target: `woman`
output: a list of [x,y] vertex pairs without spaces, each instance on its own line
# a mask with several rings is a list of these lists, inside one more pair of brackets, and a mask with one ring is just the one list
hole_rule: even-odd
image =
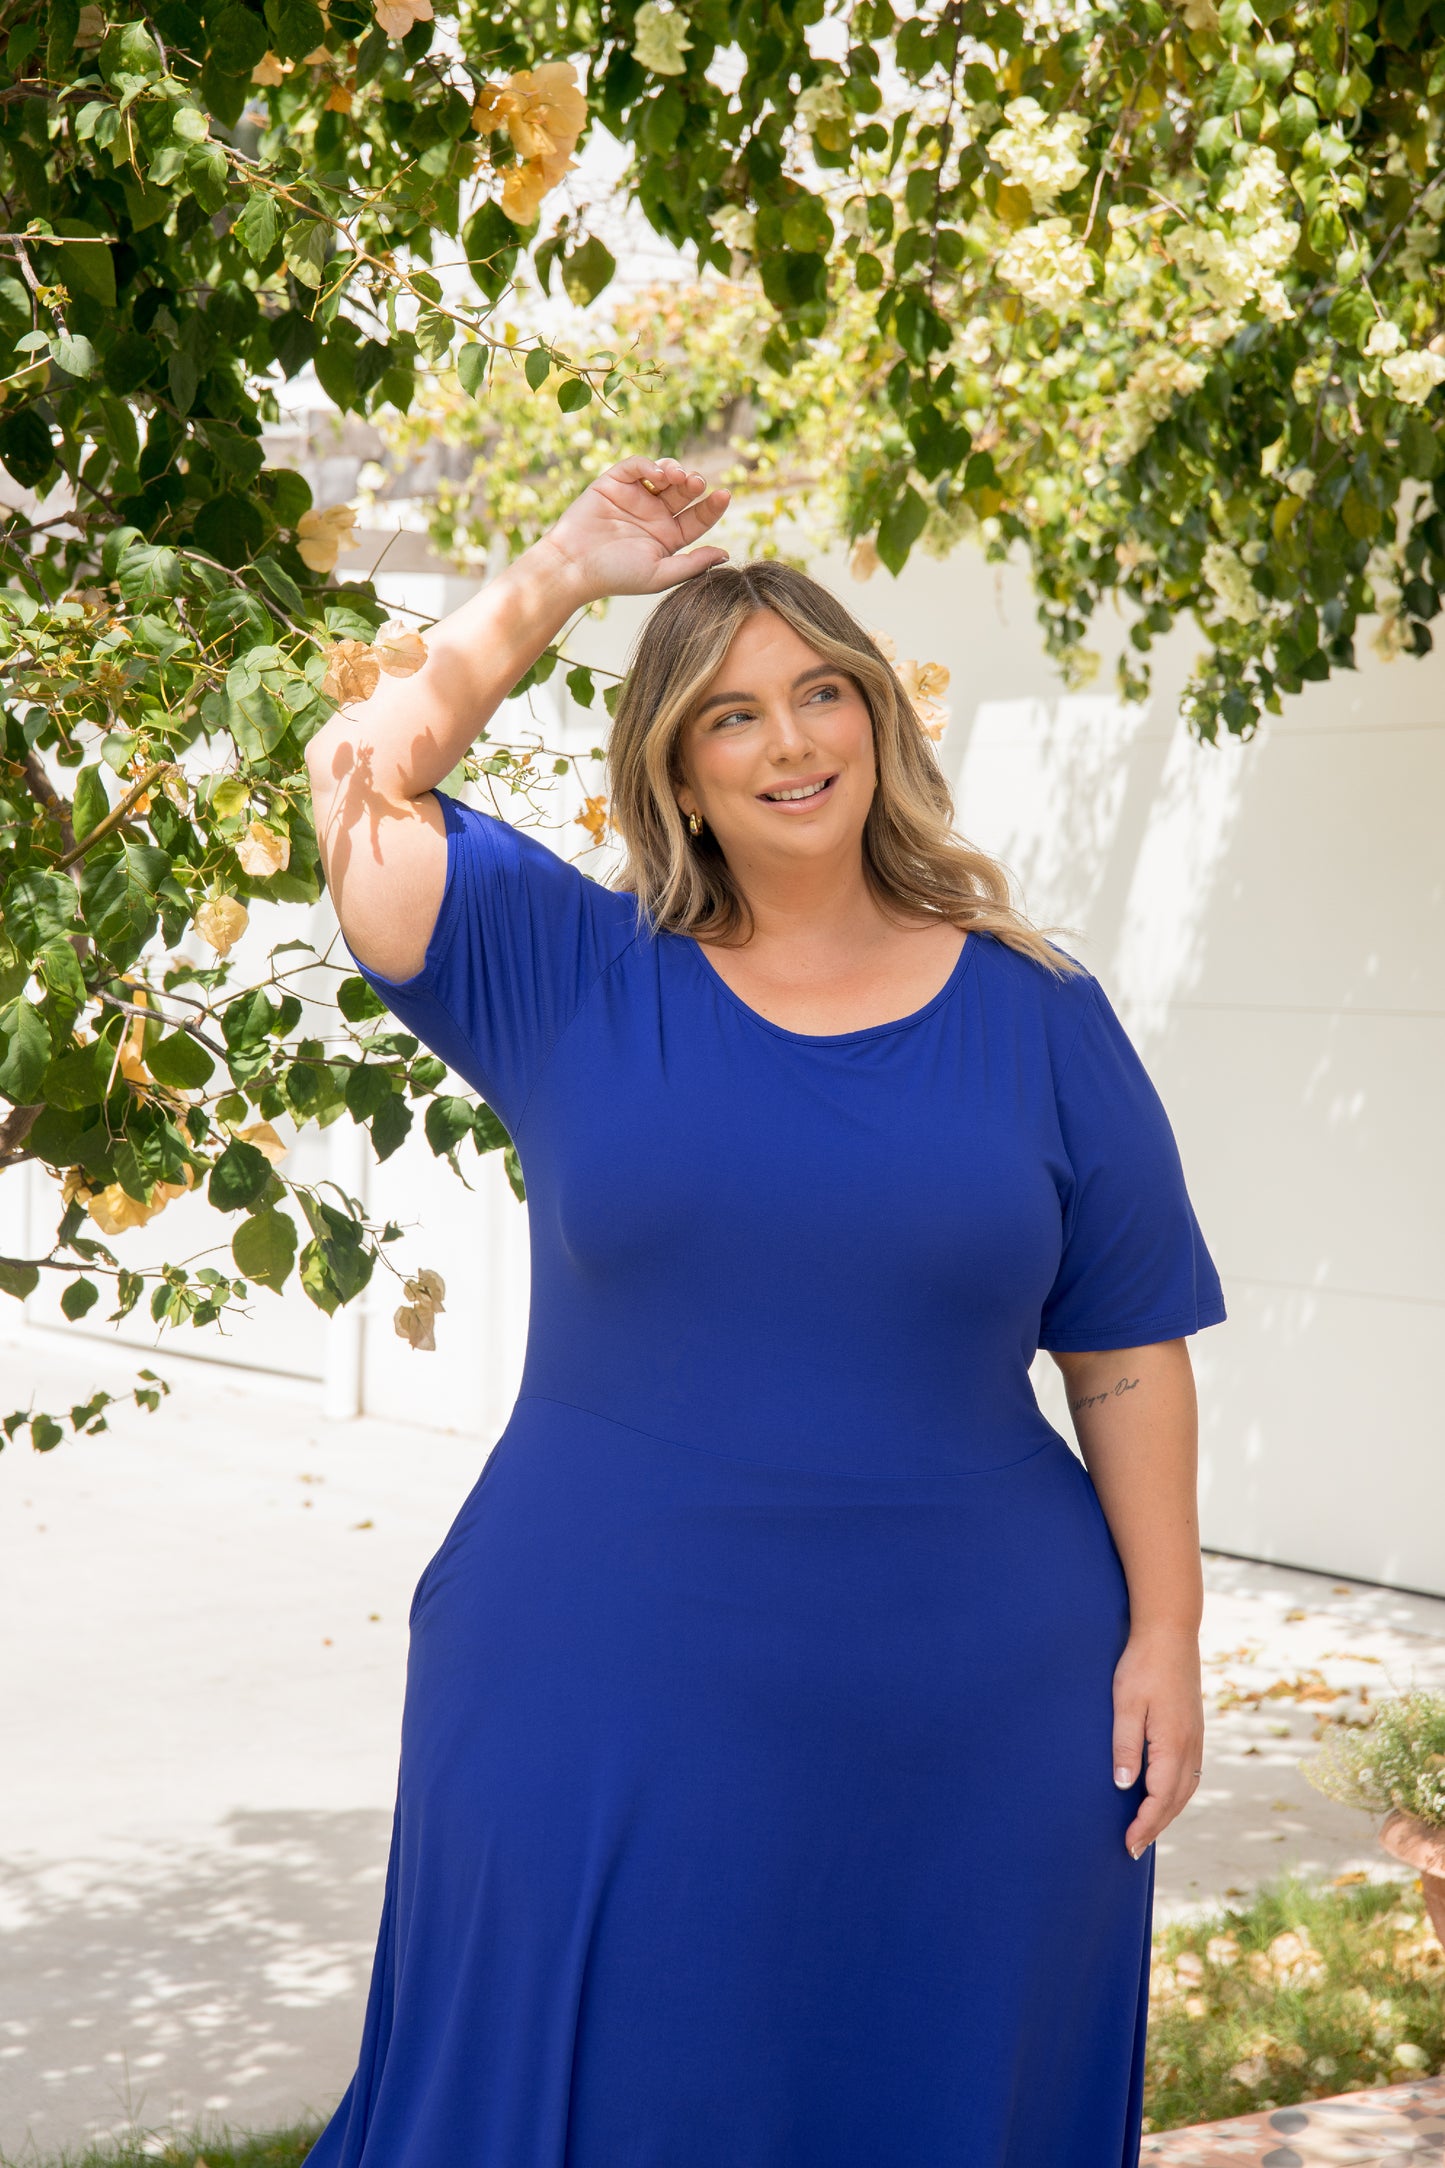
[[[1002,872],[950,834],[950,796],[901,686],[867,635],[816,582],[699,544],[728,501],[674,461],[628,458],[590,486],[545,539],[432,632],[423,671],[335,714],[309,749],[318,833],[347,945],[390,1008],[494,1105],[518,1145],[529,1192],[533,1306],[520,1399],[414,1599],[396,1826],[359,2070],[310,2168],[1127,2168],[1137,2155],[1155,1837],[1188,1801],[1202,1764],[1194,1393],[1185,1336],[1225,1315],[1162,1105],[1098,983],[1010,908]],[[612,814],[629,856],[613,889],[587,879],[533,838],[435,792],[514,683],[579,608],[599,595],[667,591],[639,640],[610,741]],[[1084,1462],[1041,1416],[1027,1374],[1038,1345],[1062,1368]]]

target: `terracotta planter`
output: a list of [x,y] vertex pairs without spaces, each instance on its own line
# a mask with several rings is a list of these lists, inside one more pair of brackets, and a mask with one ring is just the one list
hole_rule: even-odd
[[1438,1938],[1445,1946],[1445,1829],[1433,1827],[1400,1810],[1391,1810],[1380,1831],[1380,1840],[1386,1850],[1421,1874],[1427,1911]]

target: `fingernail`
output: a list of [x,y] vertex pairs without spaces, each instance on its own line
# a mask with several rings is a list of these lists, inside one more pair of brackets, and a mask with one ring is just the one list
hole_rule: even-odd
[[1131,1780],[1131,1774],[1128,1768],[1122,1765],[1116,1765],[1114,1772],[1114,1780],[1117,1786],[1123,1787],[1128,1785]]

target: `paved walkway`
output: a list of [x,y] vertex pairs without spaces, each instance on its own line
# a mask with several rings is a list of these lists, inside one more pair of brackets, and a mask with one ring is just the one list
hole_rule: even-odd
[[[110,1433],[37,1457],[28,1448],[0,1452],[0,2054],[0,2153],[20,2158],[125,2128],[212,2118],[254,2128],[332,2106],[352,2070],[377,1919],[395,1779],[407,1612],[415,1582],[481,1467],[477,1441],[367,1422],[330,1426],[308,1405],[172,1360],[173,1395],[156,1417],[123,1413]],[[1213,1700],[1205,1786],[1159,1846],[1160,1913],[1217,1901],[1291,1866],[1315,1875],[1388,1870],[1367,1819],[1322,1800],[1296,1767],[1314,1732],[1320,1682],[1373,1692],[1445,1679],[1445,1602],[1212,1558],[1206,1644]],[[0,1346],[1,1399],[65,1400],[101,1366]]]

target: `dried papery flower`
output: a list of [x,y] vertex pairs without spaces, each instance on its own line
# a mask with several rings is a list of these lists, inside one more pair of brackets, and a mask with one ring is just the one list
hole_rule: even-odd
[[106,35],[106,21],[103,9],[97,5],[87,5],[80,8],[73,42],[76,49],[83,51],[93,51],[99,47]]
[[233,896],[212,897],[200,906],[193,918],[193,924],[198,934],[223,959],[247,929],[248,914],[244,906]]
[[595,846],[600,846],[603,842],[608,824],[607,803],[605,795],[585,797],[583,810],[574,817],[577,823],[585,828]]
[[252,84],[259,87],[277,87],[284,81],[288,69],[275,53],[268,50],[252,69],[250,79]]
[[571,62],[554,61],[512,74],[502,84],[484,84],[473,107],[470,126],[479,133],[506,132],[517,154],[517,162],[507,167],[502,175],[501,202],[505,214],[517,224],[530,224],[543,198],[573,165],[573,150],[587,117],[587,104]]
[[387,623],[375,638],[372,650],[382,672],[390,676],[407,677],[420,670],[427,659],[428,650],[421,634],[400,624]]
[[252,878],[264,878],[285,869],[289,862],[289,838],[258,820],[253,820],[235,846],[235,853],[242,870]]
[[855,542],[849,556],[848,568],[851,576],[857,581],[865,582],[873,577],[879,567],[881,560],[874,539],[865,536]]
[[324,574],[333,570],[339,551],[359,547],[353,536],[357,514],[350,505],[341,504],[322,509],[313,508],[302,515],[296,526],[297,546],[304,563],[312,570]]
[[240,1139],[260,1151],[272,1166],[277,1165],[286,1155],[287,1147],[272,1124],[267,1121],[258,1121],[236,1132]]
[[327,669],[320,688],[325,696],[340,704],[365,700],[376,690],[381,674],[381,663],[369,645],[357,639],[347,639],[334,644],[326,653]]
[[158,1182],[152,1186],[148,1202],[133,1199],[117,1181],[85,1197],[85,1209],[95,1225],[104,1234],[116,1235],[145,1224],[176,1198],[194,1186],[196,1172],[188,1163],[185,1168],[185,1179],[180,1182]]
[[349,85],[339,82],[331,86],[323,109],[348,114],[352,111],[354,102],[354,91]]
[[377,24],[392,41],[398,42],[405,37],[418,21],[433,21],[432,0],[378,0],[374,11]]
[[424,1269],[403,1284],[409,1302],[394,1313],[394,1327],[398,1335],[419,1351],[435,1351],[434,1319],[444,1308],[445,1284],[440,1275],[428,1269]]

